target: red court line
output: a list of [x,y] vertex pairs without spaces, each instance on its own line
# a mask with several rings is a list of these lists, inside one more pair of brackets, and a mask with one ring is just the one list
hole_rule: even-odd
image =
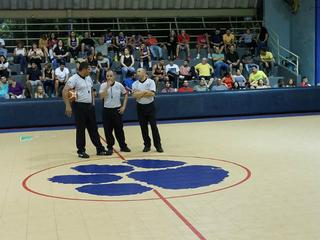
[[[190,230],[201,240],[206,240],[206,239],[191,223],[170,203],[160,192],[155,189],[153,189],[153,192],[169,207]],[[114,151],[119,157],[120,158],[125,161],[126,160],[119,152],[114,149]],[[106,144],[106,140],[101,136],[100,137]]]
[[153,191],[168,207],[183,221],[185,225],[187,225],[192,232],[201,240],[206,240],[206,239],[191,223],[175,208],[160,192],[155,189],[153,189]]

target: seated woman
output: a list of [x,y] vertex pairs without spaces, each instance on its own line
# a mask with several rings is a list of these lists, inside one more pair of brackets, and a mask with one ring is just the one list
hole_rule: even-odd
[[48,48],[48,41],[47,34],[42,34],[39,40],[38,44],[40,49],[43,51],[46,62],[47,61],[49,53],[47,46]]
[[46,63],[44,66],[42,78],[43,85],[45,92],[49,95],[47,96],[52,96],[54,92],[54,72],[52,68],[50,63]]
[[20,64],[20,74],[25,74],[26,70],[27,62],[27,51],[25,47],[24,46],[23,42],[19,41],[17,44],[16,48],[15,48],[13,53],[14,59],[14,63],[16,64]]
[[171,83],[168,81],[165,82],[165,86],[161,91],[161,93],[170,93],[177,92],[177,91],[176,89],[171,87]]
[[79,39],[76,35],[74,31],[71,31],[68,40],[68,44],[69,52],[71,56],[73,59],[77,59],[79,51]]
[[19,99],[24,98],[24,90],[23,86],[14,79],[10,78],[8,81],[9,85],[9,97],[12,99]]
[[29,62],[31,63],[35,62],[39,70],[40,68],[41,70],[42,57],[43,59],[44,55],[43,51],[39,48],[38,49],[38,45],[37,43],[33,43],[32,46],[33,47],[29,50],[28,55]]
[[132,54],[131,55],[128,47],[124,48],[124,54],[122,55],[120,60],[122,69],[122,83],[126,77],[128,72],[132,72],[131,73],[135,72],[134,66],[133,68],[135,62],[134,58]]
[[142,43],[140,46],[140,67],[143,68],[147,69],[146,65],[147,67],[148,65],[148,69],[151,69],[152,67],[151,56],[150,51],[148,46],[145,45],[147,44]]
[[48,96],[45,92],[42,85],[38,85],[40,86],[37,86],[36,91],[34,97],[35,98],[48,98]]
[[0,77],[5,76],[7,78],[9,76],[10,72],[9,67],[8,69],[9,65],[9,61],[8,63],[5,57],[6,56],[1,55],[0,58]]

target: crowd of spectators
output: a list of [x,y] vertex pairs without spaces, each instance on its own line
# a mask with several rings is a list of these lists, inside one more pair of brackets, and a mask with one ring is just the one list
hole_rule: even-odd
[[[160,88],[158,91],[163,93],[184,92],[194,92],[267,88],[276,86],[270,86],[269,77],[272,73],[275,61],[272,53],[268,47],[268,30],[262,26],[257,36],[248,28],[237,38],[229,28],[223,33],[218,29],[211,33],[205,32],[198,35],[193,48],[190,42],[190,36],[184,29],[179,33],[173,30],[169,32],[166,40],[161,42],[154,36],[149,33],[144,36],[137,34],[126,36],[122,31],[118,35],[109,30],[96,41],[91,36],[89,32],[85,32],[82,37],[71,31],[67,39],[60,38],[54,34],[42,34],[38,42],[33,42],[30,49],[26,48],[20,40],[13,51],[13,63],[19,64],[19,70],[17,74],[26,76],[25,87],[14,79],[7,58],[8,53],[4,40],[0,38],[0,98],[36,98],[59,97],[66,82],[72,74],[76,73],[79,62],[86,61],[91,65],[91,76],[96,86],[105,81],[105,74],[112,67],[121,76],[120,81],[130,93],[132,84],[136,79],[135,71],[139,67],[147,69],[150,78],[154,80]],[[293,87],[297,84],[291,79],[286,80],[280,79],[276,87]],[[300,86],[305,87],[310,86],[307,77],[304,77]],[[238,50],[240,48],[245,49],[245,53],[240,56]],[[192,48],[196,51],[195,56],[192,56]],[[195,64],[190,64],[191,60]]]

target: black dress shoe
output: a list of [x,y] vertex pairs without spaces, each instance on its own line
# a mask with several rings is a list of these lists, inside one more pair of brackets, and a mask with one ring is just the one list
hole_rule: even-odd
[[144,147],[143,152],[148,152],[152,149],[150,147]]
[[96,153],[98,154],[96,155],[101,156],[108,155],[106,150],[102,150]]
[[89,158],[90,156],[85,152],[80,152],[82,153],[78,153],[78,157],[81,158]]
[[161,147],[156,147],[156,151],[160,153],[164,152],[163,148],[160,146]]
[[113,153],[113,149],[109,149],[106,151],[106,155],[112,155]]
[[121,148],[120,151],[123,152],[131,152],[131,149],[126,146],[126,147]]

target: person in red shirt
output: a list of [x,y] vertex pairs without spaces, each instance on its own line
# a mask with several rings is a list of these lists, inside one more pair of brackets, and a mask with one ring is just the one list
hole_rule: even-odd
[[224,77],[222,78],[222,82],[226,85],[228,89],[232,89],[233,85],[233,79],[230,73],[226,73]]
[[179,88],[178,92],[182,93],[189,92],[193,92],[193,88],[189,87],[189,83],[186,79],[185,81],[184,79],[183,86]]
[[301,82],[300,86],[303,87],[310,87],[311,86],[308,82],[308,78],[305,76],[304,76],[301,81]]
[[147,47],[148,45],[151,52],[153,58],[156,59],[161,59],[163,57],[163,53],[162,49],[158,44],[158,40],[150,34],[148,34],[148,37],[146,41]]
[[197,37],[197,46],[196,44],[197,51],[197,55],[196,59],[200,59],[200,54],[201,48],[207,50],[208,58],[211,58],[210,46],[209,42],[208,35],[207,33],[203,34],[199,34]]
[[184,31],[186,30],[182,30],[181,32],[182,33],[178,35],[178,42],[176,52],[177,59],[179,55],[179,51],[182,50],[186,50],[187,52],[188,57],[190,60],[190,46],[189,48],[190,36]]

